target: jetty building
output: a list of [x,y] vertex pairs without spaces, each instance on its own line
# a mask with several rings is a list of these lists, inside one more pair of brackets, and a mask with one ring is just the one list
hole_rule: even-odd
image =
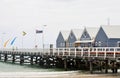
[[69,31],[60,31],[60,32],[57,38],[56,43],[56,47],[59,48],[65,48],[80,47],[120,47],[120,33],[119,35],[120,29],[120,25],[102,25],[99,27],[86,27],[83,29],[72,29]]

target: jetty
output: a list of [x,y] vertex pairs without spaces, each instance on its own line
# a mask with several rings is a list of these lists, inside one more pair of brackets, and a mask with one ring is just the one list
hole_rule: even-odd
[[19,63],[20,65],[27,64],[36,65],[47,68],[62,68],[66,70],[70,70],[68,69],[75,70],[89,70],[91,74],[92,73],[95,73],[93,72],[98,71],[106,73],[110,72],[107,70],[111,70],[113,73],[117,73],[119,68],[120,68],[120,47],[79,47],[77,48],[57,48],[39,49],[34,48],[32,49],[0,49],[0,61],[7,62],[15,63]]

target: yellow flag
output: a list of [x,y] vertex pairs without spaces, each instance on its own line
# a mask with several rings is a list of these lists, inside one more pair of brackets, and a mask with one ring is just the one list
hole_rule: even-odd
[[8,40],[4,43],[4,46],[5,48],[8,43],[10,39]]
[[23,37],[24,36],[27,34],[24,30],[22,33]]

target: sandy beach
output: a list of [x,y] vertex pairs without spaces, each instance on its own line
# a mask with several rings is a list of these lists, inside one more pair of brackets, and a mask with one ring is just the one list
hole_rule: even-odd
[[74,71],[70,71],[68,72],[1,72],[0,74],[0,78],[120,78],[120,75],[118,74],[85,74]]

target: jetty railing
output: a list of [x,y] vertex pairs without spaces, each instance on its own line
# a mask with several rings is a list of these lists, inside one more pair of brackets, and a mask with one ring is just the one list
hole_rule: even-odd
[[120,47],[80,47],[78,48],[53,48],[43,49],[45,50],[41,49],[13,49],[15,50],[11,49],[0,49],[0,52],[3,53],[11,53],[22,54],[26,54],[24,53],[28,54],[32,54],[45,55],[60,56],[64,56],[79,57],[95,57],[110,58],[120,58]]

